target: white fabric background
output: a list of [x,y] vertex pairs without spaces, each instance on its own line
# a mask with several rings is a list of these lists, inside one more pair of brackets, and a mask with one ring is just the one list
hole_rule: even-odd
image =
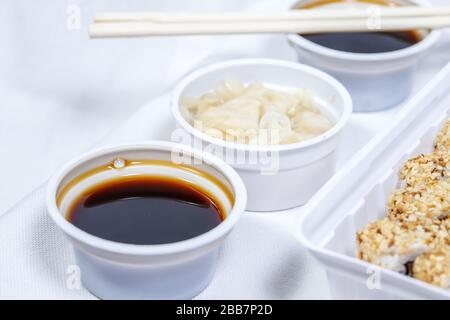
[[[7,212],[0,219],[0,297],[51,298],[90,298],[86,291],[68,291],[65,287],[65,270],[73,261],[68,246],[45,215],[42,185],[55,169],[67,160],[99,143],[125,141],[146,138],[164,138],[163,131],[169,128],[152,125],[160,122],[152,118],[158,115],[169,121],[166,97],[151,103],[147,102],[170,89],[181,76],[199,64],[233,57],[273,57],[291,60],[296,59],[283,36],[239,36],[89,40],[86,33],[88,23],[95,12],[105,10],[257,10],[282,9],[287,7],[294,1],[215,0],[115,1],[97,0],[47,1],[2,0],[0,4],[0,37],[3,41],[0,52],[0,214]],[[217,276],[200,298],[292,298],[325,298],[329,296],[324,271],[298,245],[289,229],[295,215],[302,211],[284,214],[247,214],[231,236],[222,251]],[[394,110],[372,115],[354,115],[349,130],[359,130],[358,140],[347,144],[341,160],[349,156],[392,117]],[[416,85],[418,89],[450,59],[450,38],[446,33],[432,54],[422,63]],[[82,29],[70,31],[66,27],[66,10],[69,5],[78,5],[81,9]],[[434,0],[436,4],[448,4],[445,0]]]

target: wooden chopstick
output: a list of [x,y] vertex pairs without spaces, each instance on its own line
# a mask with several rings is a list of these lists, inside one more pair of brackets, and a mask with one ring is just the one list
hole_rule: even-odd
[[298,33],[302,34],[330,32],[359,32],[382,31],[399,31],[425,28],[432,29],[450,27],[450,7],[435,8],[429,7],[400,7],[398,8],[381,9],[375,15],[365,10],[348,9],[338,10],[297,10],[281,13],[217,13],[213,14],[197,13],[178,13],[104,14],[98,15],[90,29],[90,37],[119,37],[142,36],[175,35],[245,34],[256,33]]
[[389,7],[387,8],[379,7],[377,11],[370,9],[344,9],[308,10],[302,9],[283,12],[255,12],[251,13],[247,12],[177,12],[106,12],[97,14],[94,19],[95,23],[106,22],[153,22],[162,23],[185,22],[234,22],[281,21],[311,19],[341,19],[370,18],[379,13],[382,18],[395,17],[430,17],[446,15],[450,15],[450,6],[440,7],[428,7],[407,6],[403,7]]
[[393,19],[384,19],[378,29],[375,25],[372,29],[365,20],[353,20],[347,21],[337,20],[317,21],[295,22],[266,22],[214,23],[170,23],[166,24],[139,22],[140,23],[95,23],[91,25],[90,32],[90,36],[94,38],[105,37],[127,37],[150,36],[189,35],[237,34],[278,33],[294,33],[305,34],[331,32],[365,32],[388,31],[397,31],[418,29],[422,28],[431,29],[450,27],[450,15],[445,17],[435,18]]

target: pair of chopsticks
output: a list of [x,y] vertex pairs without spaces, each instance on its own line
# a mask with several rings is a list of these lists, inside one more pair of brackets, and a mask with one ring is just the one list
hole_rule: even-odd
[[258,12],[190,13],[172,12],[112,13],[98,13],[90,27],[90,37],[116,37],[186,35],[237,34],[268,33],[291,33],[308,34],[313,33],[338,32],[399,31],[417,29],[433,29],[450,27],[450,7],[426,7],[408,6],[406,7],[370,7],[366,9],[347,8],[335,9],[303,9],[271,13]]

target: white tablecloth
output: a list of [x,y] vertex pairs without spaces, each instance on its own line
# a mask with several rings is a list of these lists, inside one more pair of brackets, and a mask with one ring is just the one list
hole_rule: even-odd
[[[167,138],[165,131],[171,123],[149,126],[156,114],[168,112],[167,95],[154,102],[146,103],[169,89],[181,76],[199,64],[235,57],[271,57],[294,60],[294,56],[283,36],[241,36],[89,40],[86,33],[87,25],[94,12],[105,10],[183,10],[190,9],[221,10],[287,8],[293,1],[254,1],[250,0],[204,1],[195,0],[143,1],[135,0],[118,3],[104,0],[63,2],[57,1],[6,0],[0,3],[0,38],[3,42],[0,53],[0,214],[0,251],[0,298],[91,298],[88,292],[67,290],[65,284],[67,267],[74,261],[67,243],[56,230],[45,214],[42,186],[55,169],[67,160],[94,145],[151,138]],[[292,222],[301,209],[281,214],[246,214],[222,250],[217,275],[211,285],[199,298],[287,298],[328,298],[329,294],[324,270],[314,262],[298,244],[293,235]],[[354,129],[361,133],[359,140],[346,144],[341,159],[341,163],[359,148],[395,114],[396,110],[369,115],[354,115],[347,134],[353,136]],[[450,59],[450,36],[446,33],[432,54],[427,57],[421,65],[416,87],[420,87]],[[66,27],[67,19],[72,17],[74,7],[81,11],[81,30],[70,30]],[[447,4],[442,0],[433,3]],[[170,120],[168,113],[163,119]]]

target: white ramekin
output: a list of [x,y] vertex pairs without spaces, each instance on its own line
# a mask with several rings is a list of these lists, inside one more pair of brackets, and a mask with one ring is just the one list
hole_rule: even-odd
[[[51,179],[48,185],[46,198],[48,213],[56,224],[68,238],[73,245],[77,264],[80,268],[82,284],[91,292],[98,297],[106,299],[190,299],[200,293],[209,283],[215,273],[217,253],[220,245],[239,219],[245,209],[247,197],[245,187],[241,179],[233,169],[221,160],[207,153],[195,151],[188,147],[166,142],[150,142],[144,144],[113,147],[99,150],[85,155],[67,165]],[[174,153],[191,156],[195,161],[191,166],[208,173],[221,181],[234,196],[234,204],[229,205],[230,209],[225,220],[215,228],[204,234],[188,240],[164,245],[133,245],[108,241],[89,234],[76,227],[66,220],[64,210],[57,204],[57,198],[62,189],[71,181],[92,169],[110,163],[118,158],[133,160],[162,160],[171,161]],[[163,171],[152,165],[139,168],[133,167],[133,173],[123,168],[113,174],[117,176],[137,173],[167,175],[176,175],[184,173]],[[83,184],[82,189],[112,176],[99,176]],[[190,172],[191,177],[196,183],[202,181],[193,177],[194,173]],[[180,178],[190,178],[185,175]]]
[[[332,75],[342,82],[351,94],[356,112],[369,112],[378,111],[396,106],[407,99],[411,93],[418,63],[425,54],[436,42],[440,35],[440,31],[434,30],[418,43],[407,48],[391,52],[372,54],[352,53],[335,50],[317,44],[297,34],[288,34],[288,40],[297,53],[299,61],[316,67]],[[395,0],[400,4],[414,4],[420,6],[430,6],[429,2],[422,0]],[[304,0],[297,3],[295,7],[303,3],[314,2],[309,0]]]
[[[215,153],[236,169],[246,184],[248,195],[248,203],[247,210],[260,212],[277,211],[296,207],[305,204],[309,199],[334,173],[335,161],[334,154],[340,134],[348,122],[352,111],[352,102],[349,93],[339,82],[322,71],[297,63],[268,59],[243,59],[219,63],[198,70],[189,75],[176,87],[172,97],[172,113],[180,129],[186,135],[178,134],[173,136],[172,140]],[[246,83],[259,81],[269,86],[287,90],[309,88],[315,97],[336,119],[336,125],[325,133],[313,139],[300,143],[278,146],[254,146],[230,143],[207,136],[195,128],[184,118],[180,109],[180,99],[184,96],[198,96],[214,89],[222,80],[232,78]],[[265,154],[273,155],[273,162],[277,162],[278,171],[272,172],[262,171],[263,167],[261,162],[237,162],[237,155],[245,159],[260,159]]]

